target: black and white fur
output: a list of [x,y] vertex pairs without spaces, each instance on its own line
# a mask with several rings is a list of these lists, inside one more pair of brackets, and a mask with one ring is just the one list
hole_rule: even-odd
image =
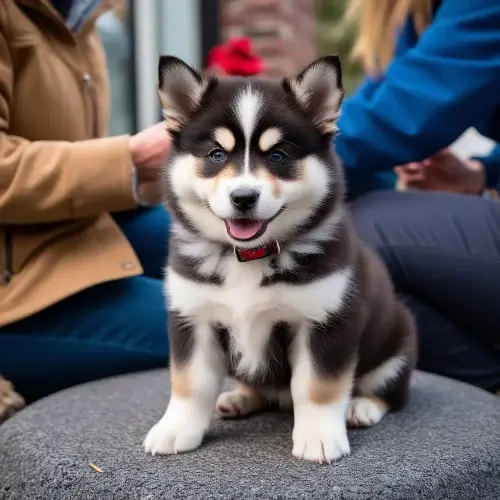
[[[159,70],[159,89],[167,126],[174,139],[174,148],[164,172],[168,207],[174,218],[165,286],[168,299],[172,394],[166,413],[145,438],[145,449],[152,454],[169,454],[193,450],[200,446],[216,409],[224,417],[249,414],[273,403],[294,409],[293,456],[325,464],[351,452],[345,425],[370,426],[378,422],[386,412],[402,408],[407,398],[410,376],[415,364],[415,327],[405,307],[396,300],[388,275],[379,260],[355,236],[344,203],[343,172],[331,146],[343,94],[340,63],[337,56],[321,57],[293,78],[276,81],[261,79],[221,79],[203,76],[175,57],[161,56]],[[234,256],[233,248],[259,248],[277,240],[282,251],[274,257],[240,263]],[[263,225],[251,239],[235,238],[230,225],[245,225],[243,218]],[[235,204],[235,191],[258,193],[250,207]],[[221,382],[228,373],[239,381],[234,391],[220,395]]]

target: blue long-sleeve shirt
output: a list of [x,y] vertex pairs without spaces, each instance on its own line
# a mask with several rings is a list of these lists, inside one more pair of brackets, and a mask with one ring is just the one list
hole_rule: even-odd
[[[397,42],[394,59],[383,75],[378,78],[366,78],[356,93],[343,104],[339,123],[340,133],[335,140],[336,149],[344,164],[350,198],[369,190],[386,187],[393,183],[392,168],[396,165],[422,160],[455,141],[468,127],[475,127],[479,132],[500,143],[500,0],[440,0],[435,2],[433,21],[419,39],[410,18],[403,28]],[[500,150],[498,146],[488,158],[481,158],[486,166],[489,187],[497,186],[500,180]]]

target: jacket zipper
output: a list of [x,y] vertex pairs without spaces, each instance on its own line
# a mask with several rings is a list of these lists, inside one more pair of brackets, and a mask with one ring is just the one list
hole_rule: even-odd
[[5,268],[2,277],[1,283],[6,286],[11,282],[13,275],[13,256],[12,239],[12,235],[11,231],[9,227],[5,227],[4,232],[4,239],[5,261]]
[[93,120],[93,137],[96,138],[100,135],[98,134],[99,130],[99,117],[97,101],[95,88],[93,84],[92,79],[89,73],[85,73],[82,78],[84,83],[85,88],[86,88],[90,98],[92,104]]

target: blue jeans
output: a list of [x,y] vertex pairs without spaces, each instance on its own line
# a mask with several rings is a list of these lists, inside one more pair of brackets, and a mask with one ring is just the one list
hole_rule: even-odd
[[167,239],[170,221],[168,214],[161,206],[114,214],[115,218],[134,248],[144,268],[144,275],[99,285],[83,291],[23,320],[0,328],[0,373],[13,382],[17,389],[29,402],[66,387],[112,375],[152,368],[166,366],[168,357],[167,321],[163,290],[162,277],[167,251]]

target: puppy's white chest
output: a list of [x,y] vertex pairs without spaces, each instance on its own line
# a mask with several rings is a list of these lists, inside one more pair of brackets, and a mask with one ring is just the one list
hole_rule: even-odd
[[195,324],[221,324],[229,330],[231,339],[230,349],[233,354],[241,355],[237,369],[242,372],[257,373],[262,366],[264,352],[271,333],[275,324],[283,322],[293,325],[314,322],[323,322],[329,314],[338,311],[342,306],[349,284],[351,274],[351,270],[343,270],[307,284],[297,285],[280,283],[270,286],[259,286],[268,268],[265,261],[258,261],[241,263],[234,259],[226,259],[221,266],[225,278],[223,286],[194,282],[169,269],[167,275],[166,287],[170,308],[175,310]]
[[241,263],[236,260],[224,262],[225,281],[223,286],[196,284],[179,276],[175,272],[169,271],[167,284],[170,306],[197,323],[222,324],[230,333],[230,351],[233,356],[238,356],[237,371],[255,375],[262,367],[265,348],[274,324],[280,321],[283,312],[276,293],[271,287],[260,287],[264,270],[263,263],[251,262]]
[[338,311],[342,306],[345,296],[348,291],[352,272],[349,268],[341,270],[309,283],[299,285],[280,282],[270,286],[259,286],[268,269],[266,260],[241,263],[233,258],[226,258],[222,264],[224,282],[222,286],[191,281],[172,270],[168,269],[166,285],[170,307],[176,310],[182,315],[201,322],[219,323],[236,328],[242,328],[246,325],[263,322],[281,321],[292,322],[306,321],[323,322],[329,314]]
[[227,326],[237,327],[243,323],[251,322],[256,316],[263,315],[268,316],[274,311],[279,315],[280,306],[278,298],[273,287],[259,287],[264,275],[264,262],[251,262],[241,263],[232,258],[225,261],[223,266],[225,282],[222,286],[210,284],[196,283],[180,276],[172,270],[168,270],[167,291],[171,307],[178,310],[181,314],[202,322],[221,323]]

